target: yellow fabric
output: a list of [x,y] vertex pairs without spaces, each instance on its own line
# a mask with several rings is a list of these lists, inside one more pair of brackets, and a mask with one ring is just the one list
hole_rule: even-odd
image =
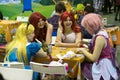
[[120,45],[120,30],[116,32],[117,35],[117,39],[116,44],[119,45]]
[[119,32],[119,27],[117,26],[114,27],[106,28],[106,30],[109,36],[110,42],[111,47],[113,47],[113,45],[117,43],[118,44],[120,40],[119,36],[118,38]]
[[10,29],[7,27],[5,35],[6,42],[10,42],[12,39],[11,35],[10,34]]
[[68,0],[62,0],[63,3],[64,1],[65,6],[67,10],[67,11],[71,11],[72,10],[72,6]]
[[0,20],[0,34],[5,34],[5,38],[7,42],[10,42],[12,38],[12,36],[10,32],[11,30],[18,27],[21,23],[20,21],[10,20]]
[[[81,77],[81,69],[80,64],[83,62],[84,58],[85,57],[76,57],[72,58],[71,59],[69,58],[62,59],[64,60],[62,61],[68,63],[70,70],[68,73],[68,76],[72,78],[75,78],[80,79]],[[73,51],[77,48],[69,48],[57,47],[53,46],[52,49],[52,53],[51,54],[53,58],[53,60],[57,61],[58,59],[56,55],[59,54],[64,55],[66,52],[71,50],[72,51]],[[50,62],[50,59],[48,57],[46,58],[35,57],[34,56],[33,61],[37,62],[42,63]]]
[[1,62],[4,61],[5,51],[5,45],[1,45],[0,48],[0,60]]

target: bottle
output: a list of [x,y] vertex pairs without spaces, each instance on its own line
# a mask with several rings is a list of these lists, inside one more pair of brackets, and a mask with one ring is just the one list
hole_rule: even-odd
[[52,53],[52,45],[49,45],[48,48],[49,55],[50,54]]
[[48,47],[48,51],[47,52],[49,53],[47,53],[51,61],[53,60],[51,53],[52,53],[52,45],[49,45]]

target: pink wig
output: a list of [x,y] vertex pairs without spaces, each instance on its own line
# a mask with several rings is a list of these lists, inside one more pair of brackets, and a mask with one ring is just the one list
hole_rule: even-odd
[[102,27],[103,29],[103,25],[101,16],[97,14],[93,13],[90,13],[86,15],[83,17],[82,23],[81,21],[82,26],[86,29],[87,27],[87,30],[91,35],[96,34]]
[[60,18],[61,22],[62,21],[63,32],[64,34],[64,26],[63,22],[68,18],[66,17],[70,17],[70,19],[72,22],[73,23],[71,27],[74,32],[80,32],[81,31],[79,26],[77,24],[75,20],[74,15],[72,12],[68,12],[66,11],[64,12],[63,12]]
[[46,17],[41,14],[42,13],[37,12],[33,12],[30,16],[29,19],[29,23],[33,25],[35,28],[36,29],[37,29],[39,20],[42,19],[44,21],[46,21]]

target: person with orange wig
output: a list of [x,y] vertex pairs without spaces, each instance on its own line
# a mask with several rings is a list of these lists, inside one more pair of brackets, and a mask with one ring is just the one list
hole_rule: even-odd
[[[35,28],[35,32],[34,30],[35,35],[34,39],[37,38],[39,41],[43,42],[44,41],[48,44],[50,44],[52,41],[52,36],[53,26],[47,22],[46,17],[41,14],[42,13],[37,12],[33,12],[30,16],[29,19],[29,23],[33,25]],[[34,41],[35,41],[36,40],[34,40]]]
[[55,45],[57,46],[68,47],[80,47],[81,43],[81,40],[82,36],[80,27],[78,26],[74,17],[74,14],[71,12],[69,12],[65,11],[65,13],[64,11],[60,17],[59,26],[57,33],[57,36]]

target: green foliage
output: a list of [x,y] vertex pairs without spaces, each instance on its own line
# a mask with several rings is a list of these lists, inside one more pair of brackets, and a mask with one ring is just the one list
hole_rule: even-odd
[[[9,4],[5,5],[7,4],[3,5],[0,5],[0,12],[1,10],[4,16],[8,16],[10,20],[15,20],[17,16],[28,16],[29,17],[32,12],[30,11],[24,11],[26,12],[22,13],[23,8],[23,4],[19,3],[20,4]],[[40,12],[41,13],[48,18],[49,18],[54,9],[54,5],[50,5],[44,6],[40,4],[36,3],[32,3],[32,8],[34,12]]]

